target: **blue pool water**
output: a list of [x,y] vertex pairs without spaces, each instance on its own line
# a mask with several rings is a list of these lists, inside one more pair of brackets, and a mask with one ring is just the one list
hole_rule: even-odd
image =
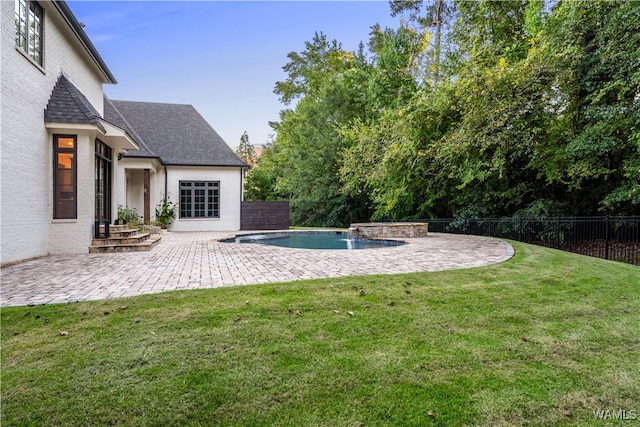
[[293,248],[308,249],[322,249],[349,250],[366,249],[401,245],[405,243],[401,242],[388,240],[350,239],[347,232],[333,231],[304,231],[300,232],[286,232],[255,234],[237,236],[231,239],[223,240],[223,242],[234,243],[247,243],[271,245]]

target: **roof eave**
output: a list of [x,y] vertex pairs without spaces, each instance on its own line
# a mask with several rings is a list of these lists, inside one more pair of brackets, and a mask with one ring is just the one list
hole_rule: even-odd
[[105,132],[101,135],[101,139],[113,148],[122,153],[131,150],[138,150],[139,147],[135,140],[124,130],[106,121],[101,120],[101,125],[105,128]]
[[82,122],[71,122],[62,120],[60,121],[53,120],[45,121],[45,127],[48,131],[53,132],[61,133],[73,131],[96,131],[102,133],[104,133],[105,130],[101,123],[97,122],[96,123]]
[[123,153],[130,150],[137,150],[139,147],[131,137],[123,130],[107,122],[101,120],[96,123],[81,123],[69,122],[45,121],[45,128],[51,133],[66,134],[76,132],[89,132],[93,135],[98,138],[119,153]]
[[164,165],[167,166],[191,167],[214,167],[235,168],[246,168],[249,166],[245,165],[233,165],[211,164],[197,164],[175,163],[169,163],[165,162]]
[[113,84],[117,84],[117,81],[115,77],[111,72],[93,44],[69,7],[64,0],[58,0],[52,2],[66,21],[73,32],[89,54],[97,66],[101,71],[105,79],[105,83]]

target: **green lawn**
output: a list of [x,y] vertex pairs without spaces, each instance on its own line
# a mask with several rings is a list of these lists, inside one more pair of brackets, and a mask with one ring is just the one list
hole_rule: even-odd
[[2,426],[117,425],[144,426],[221,425],[290,426],[422,426],[605,425],[605,421],[594,418],[594,411],[609,410],[609,417],[640,418],[640,268],[514,242],[516,254],[512,260],[495,266],[446,272],[371,276],[169,293],[116,300],[1,309]]

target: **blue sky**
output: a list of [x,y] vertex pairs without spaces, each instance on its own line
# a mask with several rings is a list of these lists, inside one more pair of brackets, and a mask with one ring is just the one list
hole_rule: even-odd
[[303,51],[305,41],[310,41],[316,31],[325,33],[329,39],[337,39],[347,50],[356,50],[360,41],[367,43],[371,26],[378,23],[382,26],[397,27],[400,18],[391,18],[388,1],[160,1],[67,1],[70,7],[118,81],[118,85],[105,85],[105,91],[110,99],[192,104],[217,131],[231,147],[237,147],[243,132],[247,131],[251,143],[257,146],[264,144],[272,131],[267,122],[278,120],[278,114],[284,107],[273,92],[275,83],[286,78],[282,68],[288,61],[287,54],[292,51]]

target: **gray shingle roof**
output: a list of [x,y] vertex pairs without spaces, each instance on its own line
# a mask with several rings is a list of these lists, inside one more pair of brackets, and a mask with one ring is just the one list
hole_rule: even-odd
[[154,158],[158,158],[160,157],[148,147],[142,138],[122,115],[109,98],[104,94],[104,119],[110,123],[122,129],[131,137],[135,140],[138,145],[138,150],[132,150],[127,153],[127,157]]
[[72,84],[64,74],[61,74],[58,79],[55,85],[44,113],[44,118],[45,122],[67,123],[92,124],[96,126],[105,133],[104,126],[99,122],[102,118],[92,105],[76,86]]
[[[247,167],[246,163],[243,162],[193,106],[189,105],[111,100],[111,104],[117,111],[121,117],[132,130],[132,135],[145,146],[148,151],[158,156],[165,165],[215,166],[224,166]],[[129,152],[124,157],[141,157],[134,152]]]

